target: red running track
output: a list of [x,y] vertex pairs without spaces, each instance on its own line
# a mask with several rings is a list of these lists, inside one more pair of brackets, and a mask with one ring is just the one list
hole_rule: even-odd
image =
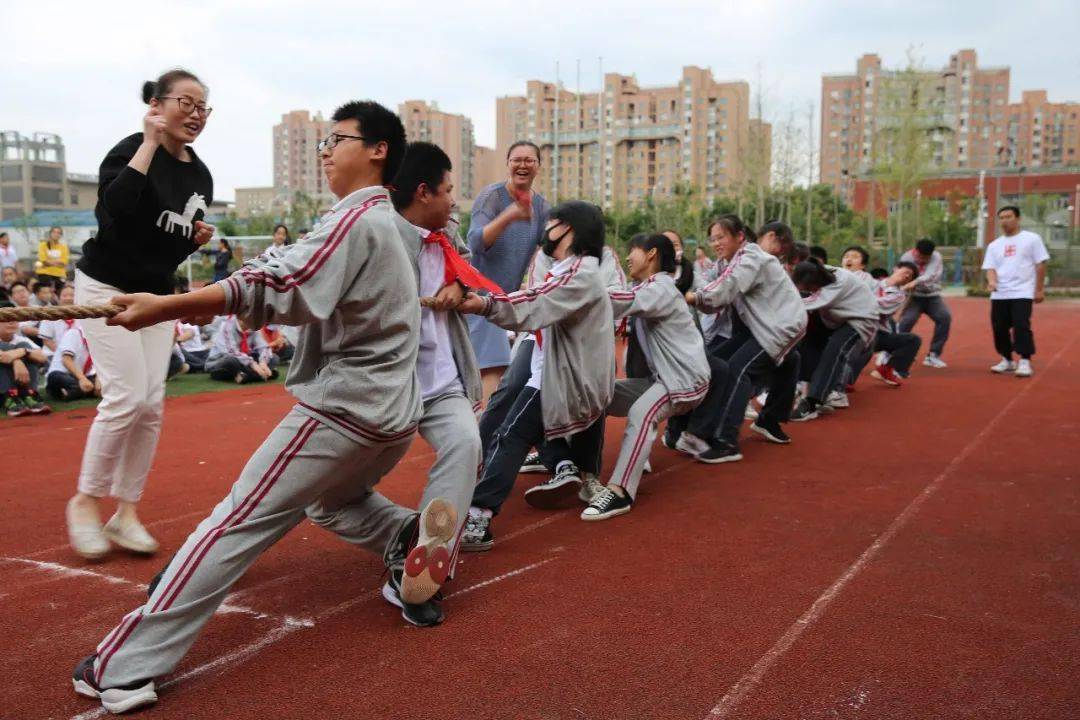
[[[466,558],[446,600],[447,622],[436,630],[408,627],[378,596],[381,564],[306,522],[258,561],[161,691],[161,702],[144,715],[162,718],[620,718],[1014,718],[1059,720],[1080,715],[1079,442],[1080,304],[1051,303],[1036,308],[1036,376],[1030,380],[992,376],[987,302],[956,298],[948,371],[917,368],[906,387],[894,391],[862,378],[850,409],[813,423],[788,426],[795,443],[781,448],[747,437],[741,464],[702,466],[657,445],[634,512],[604,523],[584,524],[571,511],[551,515],[526,507],[517,492],[495,524],[496,550]],[[252,450],[292,403],[278,386],[173,399],[142,513],[164,545],[160,559],[117,555],[98,565],[81,562],[64,546],[63,504],[72,489],[90,411],[0,424],[5,450],[0,571],[2,718],[101,718],[98,706],[71,693],[69,670],[143,596],[143,585],[226,490]],[[389,496],[415,504],[431,455],[420,440],[383,487]],[[610,421],[604,463],[612,468],[623,421]]]

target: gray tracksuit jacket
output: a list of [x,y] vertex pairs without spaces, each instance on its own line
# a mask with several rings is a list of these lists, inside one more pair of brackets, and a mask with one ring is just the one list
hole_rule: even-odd
[[877,299],[864,282],[851,272],[841,269],[832,269],[836,281],[824,287],[802,300],[807,312],[817,311],[826,327],[834,330],[844,324],[848,324],[857,332],[865,347],[870,347],[880,322],[880,311]]
[[671,274],[659,272],[628,291],[609,291],[615,322],[629,316],[638,326],[638,337],[655,380],[663,385],[674,408],[674,414],[681,414],[694,408],[701,402],[708,388],[711,375],[710,367],[706,359],[703,339],[696,327],[690,311]]
[[568,437],[587,428],[605,412],[613,397],[615,374],[614,344],[611,340],[613,321],[611,304],[599,270],[599,261],[593,257],[578,257],[567,272],[535,287],[509,294],[483,296],[485,305],[480,315],[506,330],[533,332],[542,330],[544,356],[541,399],[546,439]]
[[299,400],[298,410],[365,445],[400,442],[412,436],[422,412],[421,392],[415,373],[419,334],[420,311],[412,265],[397,228],[387,193],[382,187],[363,188],[342,199],[323,217],[307,237],[278,254],[263,254],[248,262],[228,278],[217,283],[225,292],[225,312],[240,315],[254,328],[268,324],[303,325],[285,386]]
[[804,335],[807,327],[807,315],[798,292],[778,259],[761,249],[757,244],[748,242],[737,251],[715,280],[695,293],[695,307],[704,312],[715,312],[727,306],[733,306],[740,318],[763,349],[779,364]]
[[923,261],[921,256],[917,257],[913,249],[902,254],[900,260],[914,263],[919,269],[920,274],[916,279],[916,284],[912,294],[916,297],[927,297],[940,296],[942,289],[942,279],[944,272],[944,265],[942,255],[935,250],[928,261]]
[[903,307],[909,294],[899,286],[886,284],[885,278],[874,283],[873,291],[878,307],[881,327],[887,327],[889,320]]
[[[447,311],[446,316],[452,353],[466,396],[474,405],[482,401],[482,386],[478,363],[470,338],[466,317],[457,311]],[[424,247],[423,241],[416,227],[395,212],[395,222],[414,271],[418,292],[420,280],[419,257]],[[467,245],[462,242],[457,230],[456,222],[452,222],[445,232],[461,256],[467,260],[472,256]],[[421,312],[437,312],[431,309],[422,309]]]

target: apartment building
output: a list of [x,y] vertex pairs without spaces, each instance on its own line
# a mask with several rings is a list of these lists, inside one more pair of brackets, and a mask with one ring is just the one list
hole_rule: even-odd
[[502,158],[514,140],[529,139],[541,146],[542,171],[536,188],[551,201],[572,198],[589,199],[606,207],[633,205],[650,196],[669,197],[679,185],[696,188],[706,202],[736,190],[751,174],[752,167],[759,167],[767,184],[771,141],[771,126],[750,119],[750,89],[746,81],[717,82],[709,69],[686,66],[677,84],[661,87],[642,87],[634,76],[606,73],[602,92],[576,93],[550,82],[528,80],[525,95],[501,97],[496,100],[497,156]]

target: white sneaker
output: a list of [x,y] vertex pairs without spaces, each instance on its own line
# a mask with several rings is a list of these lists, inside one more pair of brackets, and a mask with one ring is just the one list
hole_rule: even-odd
[[66,514],[67,528],[70,543],[75,552],[83,558],[91,560],[99,560],[109,553],[111,546],[103,531],[100,522],[96,522],[77,519],[73,507],[74,497],[67,503]]
[[751,420],[756,420],[760,415],[751,402],[748,404],[744,413],[744,418]]
[[1026,359],[1020,359],[1016,367],[1015,372],[1015,377],[1032,377],[1033,371],[1030,360]]
[[849,399],[846,393],[834,390],[828,396],[825,404],[832,408],[839,409],[846,409],[850,407]]
[[159,544],[137,520],[125,523],[121,522],[116,514],[106,524],[101,532],[110,541],[121,547],[134,552],[146,554],[153,554],[158,550]]
[[652,468],[650,460],[646,459],[644,466],[643,472],[647,474],[652,472]]
[[1001,374],[1014,372],[1016,369],[1016,363],[1008,359],[1003,358],[1002,360],[990,368],[991,372]]
[[933,354],[929,354],[924,358],[923,365],[925,366],[938,369],[943,369],[949,366],[937,356]]
[[704,441],[689,432],[682,432],[676,444],[676,449],[688,455],[695,456],[708,450],[710,446]]

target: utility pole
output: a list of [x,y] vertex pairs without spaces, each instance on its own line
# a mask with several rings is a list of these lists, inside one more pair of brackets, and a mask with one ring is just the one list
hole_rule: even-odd
[[576,105],[575,128],[576,147],[575,162],[575,173],[576,177],[575,186],[575,198],[579,199],[582,198],[582,156],[581,137],[584,125],[582,118],[581,85],[581,62],[579,57],[576,62]]
[[[985,171],[979,171],[978,190],[977,230],[976,241],[976,246],[979,250],[985,247],[986,231],[986,198],[984,189],[985,185]],[[998,179],[1000,183],[1000,174]]]
[[559,193],[559,149],[560,99],[561,91],[559,75],[559,61],[555,62],[555,91],[553,141],[553,166],[552,173],[553,177],[552,186],[552,203],[557,205]]
[[814,105],[812,101],[808,106],[808,182],[806,196],[806,221],[805,242],[810,245],[812,241],[813,179],[814,151],[813,144],[813,121]]

